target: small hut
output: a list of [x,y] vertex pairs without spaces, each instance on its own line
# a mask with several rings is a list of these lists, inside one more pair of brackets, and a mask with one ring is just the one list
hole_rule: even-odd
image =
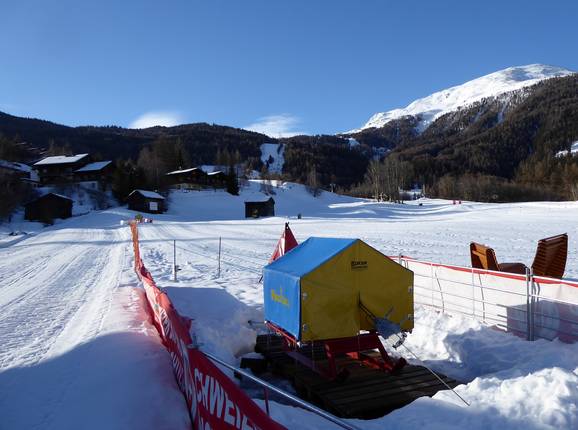
[[207,180],[209,185],[215,188],[225,188],[227,183],[227,176],[224,172],[219,170],[220,171],[215,171],[207,173]]
[[47,223],[51,223],[56,218],[66,219],[72,216],[72,212],[73,200],[65,196],[53,193],[48,193],[25,204],[25,219],[32,221],[39,221]]
[[135,211],[151,213],[161,213],[165,211],[165,198],[156,192],[138,189],[131,192],[127,198],[128,208]]
[[271,216],[275,216],[275,201],[271,196],[268,200],[264,201],[249,202],[245,202],[245,217],[248,218],[252,217],[255,218]]

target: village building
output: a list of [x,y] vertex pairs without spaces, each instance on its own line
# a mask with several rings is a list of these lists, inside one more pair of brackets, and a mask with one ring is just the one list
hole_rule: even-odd
[[199,167],[185,169],[173,171],[166,174],[165,179],[169,186],[174,189],[181,189],[185,190],[198,189],[208,186],[208,175]]
[[275,201],[271,196],[268,200],[264,201],[245,202],[245,218],[257,218],[262,217],[275,216]]
[[[41,185],[47,185],[68,183],[89,182],[90,188],[99,188],[104,189],[106,184],[110,183],[112,175],[113,165],[111,161],[106,161],[92,162],[90,155],[86,153],[69,156],[53,156],[47,157],[35,163],[33,166],[38,175]],[[99,185],[94,184],[95,182]]]
[[138,189],[131,192],[127,198],[128,209],[140,212],[155,213],[161,213],[166,210],[165,203],[165,198],[161,195],[155,192],[146,190],[140,190]]
[[90,162],[89,154],[78,154],[71,156],[53,156],[47,157],[35,163],[34,167],[37,172],[42,185],[72,182],[74,177],[74,171],[82,167]]
[[112,176],[114,168],[112,161],[99,161],[90,163],[74,171],[74,176],[73,174],[74,181],[93,189],[99,188],[104,191],[106,187],[106,184],[112,183]]
[[23,163],[15,162],[4,160],[0,160],[0,177],[11,177],[16,178],[34,187],[38,186],[38,177],[35,171],[28,165]]
[[219,170],[220,171],[216,171],[208,173],[207,172],[208,181],[208,185],[215,188],[225,188],[227,183],[227,176],[224,172]]
[[33,200],[25,204],[25,220],[38,221],[46,223],[52,223],[54,219],[59,218],[63,219],[71,217],[72,215],[73,200],[65,196],[53,193],[48,193]]
[[207,172],[203,165],[202,167],[197,167],[173,171],[166,174],[165,179],[166,183],[173,189],[192,190],[206,188],[226,188],[227,182],[227,175],[221,170]]

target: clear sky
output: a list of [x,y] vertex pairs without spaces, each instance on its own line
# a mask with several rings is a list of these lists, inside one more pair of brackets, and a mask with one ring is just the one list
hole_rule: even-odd
[[275,136],[285,133],[334,133],[362,126],[373,113],[405,106],[412,101],[436,91],[511,66],[539,63],[559,66],[578,71],[578,1],[487,1],[449,1],[229,0],[154,0],[101,0],[15,1],[3,0],[0,9],[0,110],[14,115],[36,117],[70,125],[114,125],[139,127],[154,124],[205,122],[266,130]]

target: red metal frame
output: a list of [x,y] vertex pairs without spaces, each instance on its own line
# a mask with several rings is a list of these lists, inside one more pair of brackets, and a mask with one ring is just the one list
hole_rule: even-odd
[[[265,322],[268,327],[283,338],[283,345],[287,355],[323,376],[332,380],[344,375],[338,369],[335,359],[341,355],[346,355],[363,364],[369,367],[389,372],[394,372],[404,367],[407,363],[405,359],[401,358],[397,360],[393,360],[387,353],[380,340],[377,332],[372,331],[352,337],[332,339],[321,341],[324,345],[328,363],[327,366],[317,363],[299,351],[300,345],[298,341],[291,335],[281,328],[270,322]],[[381,360],[368,355],[363,351],[377,350],[380,352]]]

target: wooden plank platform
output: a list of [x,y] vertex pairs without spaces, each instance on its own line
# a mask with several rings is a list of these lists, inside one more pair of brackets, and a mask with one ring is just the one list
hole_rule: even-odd
[[[339,369],[346,369],[348,377],[342,381],[325,379],[319,374],[297,362],[284,352],[281,337],[274,335],[260,335],[257,339],[255,351],[262,354],[267,361],[272,372],[292,382],[299,396],[308,401],[340,417],[370,419],[382,416],[398,408],[402,407],[423,396],[431,396],[441,390],[447,389],[429,370],[421,366],[407,365],[397,373],[393,374],[367,367],[346,356],[337,358],[336,362]],[[320,343],[313,346],[304,347],[301,352],[309,358],[314,358],[316,363],[324,366],[327,362],[323,345]],[[444,375],[437,374],[451,387],[458,386],[459,382]],[[374,357],[379,357],[377,350]]]

